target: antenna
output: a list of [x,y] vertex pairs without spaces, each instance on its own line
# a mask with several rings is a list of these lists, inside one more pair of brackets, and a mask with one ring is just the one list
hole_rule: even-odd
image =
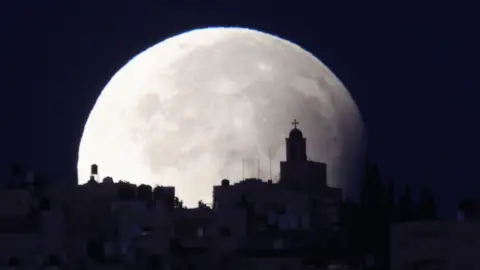
[[269,157],[269,176],[270,180],[274,180],[272,178],[272,174],[271,159],[271,154],[270,147],[268,151]]
[[260,161],[259,163],[260,158],[258,156],[257,161],[257,179],[260,179],[259,175],[260,173]]
[[245,161],[246,160],[242,159],[242,180],[245,180]]

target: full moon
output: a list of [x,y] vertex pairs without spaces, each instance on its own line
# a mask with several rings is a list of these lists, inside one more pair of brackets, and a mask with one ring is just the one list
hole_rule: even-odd
[[363,162],[365,137],[363,124],[358,108],[344,85],[322,62],[302,48],[284,39],[259,31],[242,28],[224,27],[192,30],[167,39],[145,50],[133,58],[112,77],[99,96],[86,122],[78,153],[78,180],[80,185],[88,181],[91,164],[98,164],[100,177],[111,176],[115,181],[124,180],[136,184],[174,186],[178,197],[188,206],[195,206],[199,201],[212,202],[212,185],[218,185],[223,178],[236,183],[244,178],[278,179],[280,161],[285,160],[285,139],[292,128],[291,123],[295,118],[299,123],[298,127],[307,140],[307,153],[310,160],[327,163],[327,181],[330,186],[342,187],[347,194],[355,189],[360,178]]

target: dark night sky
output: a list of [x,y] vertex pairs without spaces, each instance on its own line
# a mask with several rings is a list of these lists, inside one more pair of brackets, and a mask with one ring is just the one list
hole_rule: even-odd
[[[8,164],[14,160],[23,162],[35,170],[44,172],[61,181],[76,180],[76,164],[78,144],[86,118],[98,95],[111,76],[134,55],[165,38],[192,28],[216,25],[243,26],[265,31],[293,41],[316,55],[344,82],[359,106],[369,135],[370,152],[378,162],[384,177],[401,185],[408,182],[417,187],[424,185],[432,187],[443,209],[452,211],[460,195],[480,196],[478,165],[480,148],[477,116],[480,115],[478,80],[473,71],[478,71],[478,24],[474,7],[461,6],[461,1],[393,1],[283,1],[255,1],[263,4],[248,1],[189,1],[158,1],[151,6],[137,1],[94,1],[98,4],[86,5],[84,1],[2,1],[0,8],[1,95],[0,114],[1,128],[0,177],[8,178]],[[169,2],[178,4],[159,4]]]

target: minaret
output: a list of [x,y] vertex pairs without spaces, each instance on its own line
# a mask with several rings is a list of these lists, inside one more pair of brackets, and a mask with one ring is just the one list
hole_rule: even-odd
[[290,132],[289,136],[286,140],[286,161],[288,162],[303,161],[307,161],[306,148],[306,139],[304,138],[302,132],[296,127],[299,123],[295,118],[292,124],[294,127]]

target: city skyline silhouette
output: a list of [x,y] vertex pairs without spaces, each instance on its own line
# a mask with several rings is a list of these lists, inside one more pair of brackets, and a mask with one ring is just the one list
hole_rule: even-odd
[[[195,1],[164,3],[103,2],[93,4],[7,1],[0,4],[2,44],[0,116],[0,265],[17,269],[31,264],[40,269],[70,265],[87,269],[108,265],[128,265],[132,269],[212,269],[230,266],[239,269],[324,269],[329,266],[349,265],[351,269],[386,269],[403,266],[412,268],[454,266],[467,268],[478,264],[480,232],[476,225],[480,217],[480,185],[477,166],[480,132],[476,125],[480,109],[479,81],[476,74],[479,44],[475,36],[478,17],[475,8],[457,3],[388,2],[341,0],[328,2],[273,4],[268,2],[202,3]],[[186,207],[174,185],[133,184],[133,179],[103,178],[110,173],[99,164],[95,181],[77,186],[77,167],[80,143],[85,124],[100,94],[113,75],[136,55],[162,40],[193,29],[216,26],[234,26],[254,29],[292,41],[319,59],[343,83],[359,109],[366,133],[367,144],[365,160],[357,182],[358,198],[353,199],[324,181],[325,161],[287,150],[281,164],[271,164],[273,151],[263,151],[265,157],[235,158],[236,176],[208,180],[212,187],[212,203],[199,202],[194,208]],[[307,139],[307,149],[312,135],[303,129],[305,121],[298,115],[281,115],[286,136]],[[303,165],[298,168],[288,162],[289,157]],[[278,177],[271,165],[279,166]]]
[[[206,4],[191,4],[202,12],[186,11],[174,5],[164,8],[156,4],[149,9],[139,6],[128,7],[118,3],[119,14],[108,15],[109,5],[100,4],[93,7],[53,6],[47,3],[13,4],[4,9],[10,15],[2,17],[6,42],[1,46],[4,52],[2,88],[5,92],[2,105],[2,124],[7,132],[2,133],[1,176],[8,177],[8,163],[18,161],[59,181],[74,181],[76,172],[76,155],[83,125],[96,98],[112,74],[138,52],[167,37],[192,28],[213,25],[242,25],[282,36],[301,45],[328,65],[350,91],[360,110],[366,126],[369,142],[369,153],[378,163],[386,177],[399,184],[408,183],[417,186],[431,186],[446,202],[439,202],[446,215],[454,216],[454,208],[448,207],[463,196],[474,196],[480,188],[475,180],[477,172],[474,160],[479,149],[478,130],[474,126],[478,98],[473,90],[478,88],[478,81],[471,71],[475,52],[475,42],[468,33],[473,24],[465,24],[467,16],[440,5],[437,13],[426,16],[427,7],[422,5],[409,8],[410,4],[393,10],[371,3],[377,13],[367,11],[367,4],[343,1],[327,4],[321,11],[314,6],[278,8],[278,14],[265,17],[261,10],[268,11],[270,7],[259,5],[257,11],[235,5],[215,8]],[[455,26],[445,28],[444,18],[436,15],[448,11]],[[286,22],[287,14],[299,13],[310,20],[298,19]],[[179,9],[188,19],[174,19]],[[131,12],[132,16],[120,16],[121,12]],[[319,32],[318,25],[330,25]],[[323,16],[314,16],[318,11]]]

